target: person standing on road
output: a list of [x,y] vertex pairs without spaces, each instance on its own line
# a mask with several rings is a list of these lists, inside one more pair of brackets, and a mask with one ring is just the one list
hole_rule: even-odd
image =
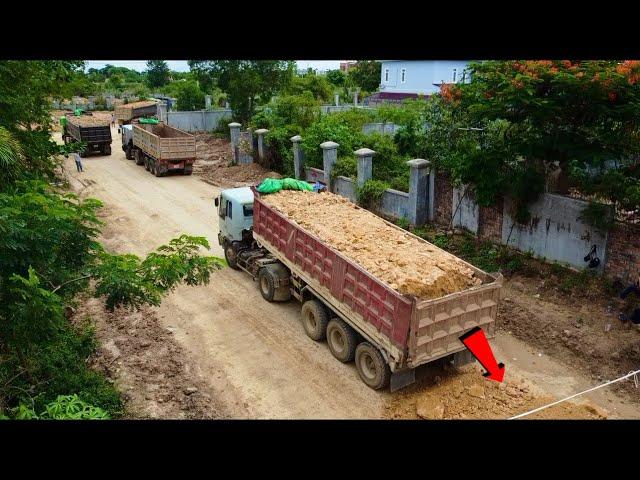
[[77,169],[78,172],[83,172],[83,168],[81,159],[80,155],[76,152],[73,153],[73,154]]
[[115,127],[115,115],[113,112],[111,118],[111,123],[112,127],[116,128]]

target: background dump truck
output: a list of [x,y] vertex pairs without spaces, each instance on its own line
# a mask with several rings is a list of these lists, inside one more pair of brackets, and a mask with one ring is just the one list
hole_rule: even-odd
[[[463,261],[482,281],[481,285],[431,300],[421,300],[402,295],[330,246],[264,202],[255,187],[225,189],[215,201],[220,219],[219,243],[223,246],[227,263],[233,268],[245,271],[256,281],[264,299],[268,301],[286,301],[293,297],[302,302],[302,324],[307,336],[317,341],[326,339],[331,353],[342,362],[355,361],[357,371],[363,382],[373,389],[386,388],[390,383],[392,392],[415,381],[415,367],[440,359],[445,359],[457,365],[472,362],[473,358],[458,338],[475,327],[482,327],[488,339],[495,337],[495,322],[502,284],[502,276],[488,274]],[[434,245],[386,221],[389,226],[415,238],[444,253]]]
[[78,142],[84,142],[86,145],[85,149],[79,153],[82,158],[93,152],[99,152],[104,155],[110,155],[112,138],[109,121],[100,119],[91,115],[83,115],[77,116],[71,115],[67,115],[63,127],[63,142],[68,143],[75,141]]
[[[174,171],[181,171],[185,175],[191,175],[196,156],[196,143],[195,136],[161,122],[157,124],[134,124],[130,125],[133,137],[133,146],[131,150],[137,165],[144,165],[146,170],[159,177]],[[123,138],[126,133],[128,129],[123,129]]]
[[157,115],[157,102],[151,101],[141,101],[117,106],[114,108],[114,113],[119,124],[122,125],[131,123],[131,121],[137,118],[147,116],[153,116]]

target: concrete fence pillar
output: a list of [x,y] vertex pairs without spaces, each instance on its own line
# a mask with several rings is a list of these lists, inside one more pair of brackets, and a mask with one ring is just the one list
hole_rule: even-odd
[[255,132],[257,136],[257,140],[258,154],[260,161],[263,161],[265,157],[264,150],[264,135],[270,130],[266,129],[256,129]]
[[372,165],[373,157],[376,152],[370,149],[366,148],[362,148],[354,152],[357,157],[357,186],[361,188],[364,183],[372,178]]
[[414,225],[420,225],[425,223],[429,215],[428,197],[429,199],[429,183],[430,161],[423,159],[414,159],[407,162],[410,168],[410,181],[409,186],[408,213],[409,221]]
[[234,164],[237,164],[239,159],[238,144],[239,141],[241,124],[236,122],[228,123],[230,130],[231,142],[231,146],[233,161]]
[[211,110],[211,103],[212,99],[211,95],[206,95],[205,98],[205,109],[209,110],[210,108]]
[[357,107],[358,105],[358,91],[355,91],[354,96],[354,106]]
[[335,106],[339,106],[340,95],[337,92],[334,96],[335,102]]
[[304,155],[301,146],[302,137],[299,134],[290,138],[293,144],[294,170],[296,179],[301,179],[306,180],[306,177],[304,167]]
[[319,145],[323,150],[323,165],[325,181],[328,190],[332,192],[332,185],[331,174],[333,166],[337,160],[337,150],[340,144],[330,141],[326,141]]

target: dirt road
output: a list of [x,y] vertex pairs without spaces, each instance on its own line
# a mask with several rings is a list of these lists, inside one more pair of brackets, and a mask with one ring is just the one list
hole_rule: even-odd
[[[167,341],[167,335],[177,346],[168,353],[180,357],[176,364],[186,369],[200,392],[213,399],[218,412],[210,417],[255,418],[364,418],[407,417],[396,413],[416,403],[416,395],[429,389],[437,373],[427,372],[427,378],[413,387],[406,403],[396,407],[408,395],[374,392],[359,380],[353,364],[344,365],[334,359],[325,344],[315,343],[306,337],[299,322],[298,303],[270,304],[262,299],[257,288],[244,273],[226,269],[214,274],[208,286],[180,287],[166,297],[160,307],[143,311],[147,324],[131,313],[129,323],[121,327],[113,362],[121,365],[120,379],[134,409],[143,416],[162,417],[180,417],[173,409],[148,407],[160,390],[166,404],[171,393],[168,386],[177,371],[151,376],[131,374],[142,363],[146,371],[157,372],[167,360],[166,347],[156,359],[148,343]],[[84,159],[84,173],[77,174],[72,160],[66,160],[65,169],[72,187],[82,195],[100,199],[106,204],[100,215],[106,221],[102,241],[109,250],[143,255],[181,233],[205,236],[211,244],[211,255],[223,256],[217,242],[218,223],[213,200],[219,189],[192,176],[177,175],[157,178],[125,158],[114,129],[113,155],[107,157],[95,156]],[[506,358],[510,373],[537,382],[552,399],[588,382],[574,371],[552,362],[537,369],[536,355],[530,347],[502,334],[495,342],[499,358]],[[142,327],[160,329],[164,334],[145,335],[146,353],[138,353],[140,361],[126,363],[126,353],[119,352],[127,345],[125,331],[132,336]],[[635,407],[629,407],[614,396],[592,399],[612,416],[622,411],[626,417],[640,416]],[[97,322],[100,341],[114,350],[114,329],[107,318],[95,308],[90,313]],[[597,418],[584,409],[568,409],[557,414],[564,418]],[[564,388],[553,388],[558,377],[564,378]],[[514,404],[509,413],[516,413],[523,404]],[[145,393],[136,397],[135,389],[144,389]],[[476,403],[487,401],[474,397]]]

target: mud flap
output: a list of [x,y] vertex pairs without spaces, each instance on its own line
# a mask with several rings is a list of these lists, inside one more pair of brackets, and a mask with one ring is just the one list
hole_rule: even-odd
[[459,367],[475,362],[475,358],[471,352],[467,349],[456,353],[451,356],[451,362],[454,367]]
[[393,392],[405,387],[415,382],[415,369],[406,369],[391,373],[390,384],[390,391]]

